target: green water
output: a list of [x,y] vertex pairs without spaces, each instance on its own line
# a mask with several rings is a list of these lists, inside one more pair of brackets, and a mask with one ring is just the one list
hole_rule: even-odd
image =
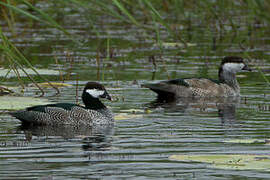
[[[5,113],[0,113],[0,179],[35,179],[43,177],[51,177],[55,179],[230,179],[269,179],[269,167],[262,170],[251,169],[245,170],[219,169],[211,167],[204,163],[194,162],[185,162],[169,160],[169,156],[185,154],[242,154],[269,155],[269,145],[264,143],[255,143],[249,144],[223,142],[235,139],[255,139],[266,140],[270,138],[270,95],[270,89],[256,68],[257,66],[264,71],[269,80],[269,56],[270,52],[267,26],[259,27],[254,36],[254,48],[246,50],[252,58],[248,63],[255,71],[240,73],[238,79],[241,86],[241,98],[235,101],[223,102],[217,102],[213,100],[207,102],[184,100],[169,104],[154,104],[155,94],[147,89],[141,88],[140,84],[153,82],[170,78],[201,77],[217,78],[217,70],[222,56],[233,55],[245,56],[238,43],[242,39],[247,39],[247,31],[248,27],[245,23],[245,15],[234,18],[240,25],[237,36],[229,31],[213,45],[213,37],[220,36],[194,19],[190,31],[184,24],[183,37],[196,45],[187,48],[181,47],[171,47],[161,50],[155,46],[155,33],[151,32],[146,35],[143,29],[130,24],[122,24],[117,19],[105,16],[100,16],[96,28],[100,32],[99,37],[92,28],[87,25],[83,10],[76,12],[66,10],[64,17],[58,14],[63,26],[81,41],[82,45],[76,45],[68,38],[55,29],[37,23],[31,26],[22,20],[16,23],[14,28],[18,32],[23,32],[12,38],[5,22],[1,22],[3,30],[10,39],[23,53],[35,67],[61,71],[62,76],[45,76],[52,81],[64,82],[75,86],[60,89],[61,94],[56,96],[54,89],[46,89],[44,98],[54,102],[76,102],[76,78],[79,85],[79,94],[81,94],[84,84],[88,81],[99,81],[105,85],[109,93],[119,100],[112,102],[104,102],[117,115],[122,114],[126,110],[135,109],[140,111],[134,116],[132,112],[127,112],[127,118],[122,120],[116,120],[114,127],[104,127],[97,131],[83,127],[79,130],[67,128],[22,128],[20,122]],[[26,88],[24,96],[36,96],[40,92],[32,88]],[[1,85],[19,85],[15,77],[1,82]],[[160,36],[170,42],[175,42],[167,35],[165,28],[160,28]],[[8,68],[8,63],[2,59],[0,65]],[[151,57],[155,59],[157,65],[156,70]],[[171,21],[177,24],[177,20],[172,17]],[[97,66],[97,57],[101,60]],[[41,81],[39,77],[35,77],[36,81]]]

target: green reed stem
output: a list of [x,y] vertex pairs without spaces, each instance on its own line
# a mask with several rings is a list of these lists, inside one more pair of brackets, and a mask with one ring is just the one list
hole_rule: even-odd
[[127,10],[118,0],[113,0],[113,2],[125,15],[129,18],[132,23],[138,26],[141,26],[139,22],[136,21],[136,20]]
[[177,39],[178,39],[184,44],[185,48],[187,48],[187,44],[186,41],[181,38],[180,35],[176,35],[174,31],[171,28],[168,23],[165,22],[160,14],[154,7],[149,0],[143,0],[143,1],[151,11],[155,17],[156,20],[158,20],[158,22],[164,26],[170,34],[172,36]]
[[35,85],[39,88],[42,93],[42,95],[44,95],[44,91],[42,90],[31,76],[31,75],[26,72],[23,67],[19,61],[23,60],[28,66],[31,69],[42,79],[45,81],[58,92],[56,93],[59,94],[60,92],[58,88],[51,83],[50,83],[48,79],[40,75],[38,72],[32,65],[17,48],[13,45],[3,33],[1,27],[0,29],[0,36],[2,40],[2,44],[0,44],[0,47],[4,52],[12,61],[14,63],[20,68]]

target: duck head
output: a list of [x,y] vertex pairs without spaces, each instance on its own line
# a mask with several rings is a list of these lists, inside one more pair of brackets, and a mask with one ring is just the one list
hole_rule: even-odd
[[248,66],[244,61],[243,58],[235,56],[228,56],[224,58],[223,59],[221,63],[220,67],[223,72],[229,72],[235,74],[238,72],[243,71],[251,71],[251,70]]
[[101,98],[105,98],[109,100],[111,100],[111,97],[106,90],[104,86],[96,82],[88,82],[85,86],[84,91],[83,89],[82,97],[83,103],[84,103],[86,108],[91,109],[101,109],[107,107],[98,99]]
[[83,95],[87,96],[91,96],[91,98],[105,98],[109,100],[111,100],[111,97],[106,90],[104,86],[96,82],[88,82],[85,87],[83,91]]

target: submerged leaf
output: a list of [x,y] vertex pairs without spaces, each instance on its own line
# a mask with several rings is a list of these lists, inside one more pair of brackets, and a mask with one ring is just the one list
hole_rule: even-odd
[[40,105],[50,104],[51,102],[46,99],[37,98],[29,97],[24,97],[6,96],[0,96],[0,109],[3,110],[17,110],[26,108],[31,106]]
[[261,155],[241,154],[215,154],[211,155],[173,155],[169,157],[170,160],[183,161],[188,161],[188,162],[192,161],[197,162],[210,163],[209,167],[214,168],[228,169],[249,170],[259,170],[270,171],[270,156],[268,155]]

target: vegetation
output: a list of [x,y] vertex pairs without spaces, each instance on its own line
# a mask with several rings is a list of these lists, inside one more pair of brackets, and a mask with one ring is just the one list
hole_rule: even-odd
[[[17,0],[6,0],[0,2],[1,14],[1,20],[4,28],[0,30],[1,41],[0,50],[5,56],[1,56],[0,63],[11,68],[15,72],[26,67],[34,69],[33,64],[38,64],[39,60],[30,56],[30,47],[17,47],[12,40],[19,38],[23,38],[25,33],[20,31],[25,28],[33,28],[37,26],[41,29],[50,27],[56,37],[59,37],[59,41],[55,42],[52,38],[48,44],[59,43],[65,43],[68,48],[71,52],[75,52],[81,49],[88,51],[94,51],[96,55],[89,55],[88,59],[95,59],[98,72],[111,66],[107,64],[110,60],[123,61],[134,61],[135,59],[149,57],[149,60],[156,69],[156,62],[164,64],[168,63],[162,57],[167,54],[178,56],[186,56],[195,55],[202,56],[201,51],[205,52],[204,56],[213,55],[217,54],[222,55],[226,54],[225,50],[237,53],[243,55],[249,59],[257,59],[268,60],[263,51],[256,51],[256,49],[263,49],[267,48],[268,40],[263,38],[268,36],[269,32],[270,12],[270,1],[251,0],[231,1],[223,0],[215,1],[209,0],[199,1],[193,0],[189,1],[181,0],[140,0],[136,1],[130,0],[59,0],[55,1]],[[130,51],[122,55],[116,56],[116,51],[121,48],[141,46],[141,42],[133,42],[128,38],[124,39],[114,38],[108,33],[110,29],[110,25],[118,26],[122,30],[137,31],[140,35],[139,39],[145,42],[146,47],[152,47],[156,43],[157,48],[150,52],[141,52]],[[163,45],[167,43],[172,43],[181,44],[181,48],[174,48],[165,51]],[[73,15],[79,15],[78,22],[69,22],[68,19]],[[90,34],[95,42],[85,41],[85,35]],[[54,62],[60,66],[61,62],[56,58],[53,59],[45,59],[49,62]],[[257,67],[264,79],[269,85],[269,81],[262,71]],[[74,62],[69,56],[72,53],[66,53],[66,59],[70,59],[71,67]],[[39,76],[38,81],[45,81],[50,82],[45,77]],[[29,79],[38,86],[34,77],[27,75]],[[24,22],[24,26],[21,28],[16,27],[19,22]],[[197,43],[198,47],[189,47],[189,43]],[[76,28],[76,24],[82,26],[80,22],[83,22],[83,28]],[[83,36],[78,32],[81,29],[86,32]],[[232,44],[231,48],[225,48],[225,44]],[[23,85],[23,82],[18,73],[18,78]],[[103,71],[101,79],[104,80],[104,71]],[[75,25],[72,30],[69,25]],[[185,51],[178,51],[184,47]],[[60,39],[65,35],[65,40]],[[109,26],[105,23],[109,21]],[[199,54],[197,49],[201,49]]]

